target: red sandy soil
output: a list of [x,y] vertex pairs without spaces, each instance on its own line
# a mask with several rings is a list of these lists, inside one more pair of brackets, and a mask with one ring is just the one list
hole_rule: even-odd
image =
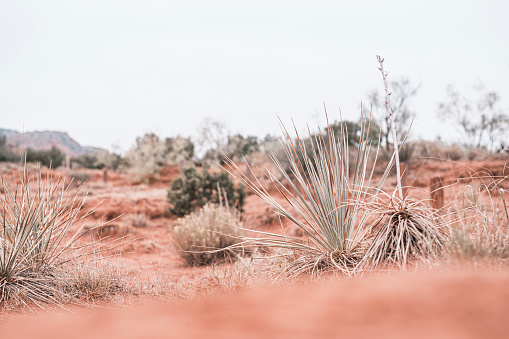
[[24,338],[214,338],[431,338],[509,338],[509,273],[483,273],[464,270],[463,271],[396,274],[389,276],[374,276],[361,279],[328,281],[297,286],[248,290],[219,297],[205,298],[178,303],[173,302],[137,308],[133,310],[67,313],[58,315],[26,316],[0,326],[1,337]]

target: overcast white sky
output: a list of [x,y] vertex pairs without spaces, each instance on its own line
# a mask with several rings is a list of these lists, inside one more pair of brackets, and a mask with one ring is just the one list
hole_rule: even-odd
[[262,136],[268,133],[279,135],[278,115],[287,123],[292,117],[303,129],[306,122],[314,123],[323,111],[322,102],[326,103],[330,115],[337,118],[339,106],[345,119],[358,120],[360,100],[366,101],[368,91],[383,86],[375,56],[379,54],[385,57],[390,79],[405,75],[415,84],[422,83],[422,88],[410,107],[418,114],[413,130],[413,138],[455,137],[451,125],[439,121],[436,112],[437,103],[445,98],[445,88],[448,83],[455,84],[463,93],[473,95],[469,88],[481,81],[489,89],[500,92],[503,108],[509,109],[509,1],[296,1],[240,1],[101,0],[73,1],[14,1],[0,0],[0,128],[66,131],[81,144],[109,148],[116,144],[126,151],[136,137],[154,131],[162,137],[179,135],[192,136],[205,116],[223,120],[232,132]]

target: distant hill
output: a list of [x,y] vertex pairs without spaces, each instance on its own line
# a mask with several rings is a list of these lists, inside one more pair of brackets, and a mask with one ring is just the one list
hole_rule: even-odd
[[23,147],[25,149],[31,148],[37,150],[49,150],[53,146],[57,147],[61,152],[75,156],[83,154],[93,151],[96,148],[90,147],[83,147],[65,132],[51,131],[43,131],[25,132],[24,134],[14,130],[0,128],[0,136],[6,136],[7,145],[17,148]]

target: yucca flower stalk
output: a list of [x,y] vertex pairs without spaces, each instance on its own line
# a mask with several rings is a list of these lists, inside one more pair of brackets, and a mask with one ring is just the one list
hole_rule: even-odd
[[[368,163],[371,147],[368,137],[371,121],[362,114],[359,141],[355,158],[350,158],[346,125],[341,123],[340,135],[337,137],[327,121],[327,133],[313,134],[308,130],[311,141],[311,155],[308,154],[304,140],[297,134],[295,142],[282,124],[285,142],[284,146],[286,155],[290,163],[290,173],[288,173],[277,158],[272,153],[271,157],[282,179],[267,170],[265,174],[272,184],[291,207],[286,209],[257,179],[252,180],[229,158],[226,162],[226,169],[254,193],[268,203],[280,215],[286,218],[302,230],[305,235],[304,239],[264,232],[257,232],[267,237],[261,238],[243,238],[247,241],[251,240],[259,246],[283,248],[291,251],[289,270],[296,274],[307,271],[315,272],[320,269],[337,268],[350,275],[362,257],[363,251],[362,231],[371,211],[361,208],[364,200],[374,200],[389,172],[390,165],[375,189],[370,186],[375,165],[368,171]],[[289,183],[289,189],[284,183]]]
[[377,199],[370,203],[366,208],[378,214],[378,218],[367,231],[366,236],[369,240],[369,246],[363,259],[361,266],[375,268],[385,264],[396,265],[404,270],[411,259],[424,259],[437,256],[439,251],[443,249],[449,234],[446,226],[436,211],[422,200],[403,195],[399,162],[399,139],[397,135],[390,103],[390,93],[387,82],[387,75],[383,67],[383,58],[377,56],[384,84],[386,95],[386,103],[388,114],[390,118],[394,147],[393,156],[396,160],[397,190],[398,196],[394,193],[390,196],[386,194],[383,200]]

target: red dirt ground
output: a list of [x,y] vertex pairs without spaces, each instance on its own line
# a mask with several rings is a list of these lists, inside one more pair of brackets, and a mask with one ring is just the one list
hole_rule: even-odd
[[485,273],[465,271],[439,272],[370,277],[359,280],[346,280],[311,283],[299,286],[249,290],[220,297],[206,298],[178,303],[173,302],[145,307],[139,307],[134,310],[67,313],[58,315],[28,316],[20,318],[0,327],[0,335],[4,337],[29,338],[190,338],[415,338],[507,338],[509,334],[509,273]]

